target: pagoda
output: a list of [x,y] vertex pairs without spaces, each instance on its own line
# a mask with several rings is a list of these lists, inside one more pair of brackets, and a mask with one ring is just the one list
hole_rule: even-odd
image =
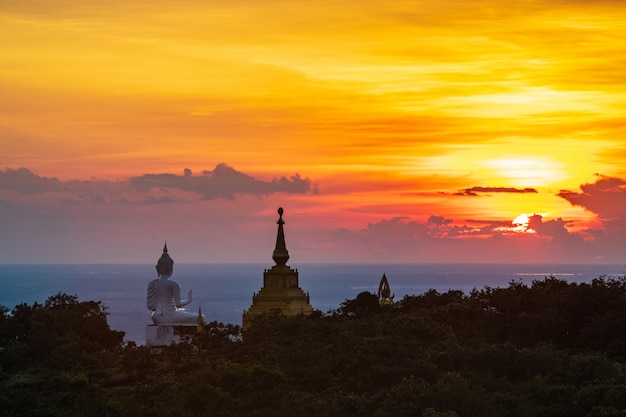
[[298,269],[293,269],[286,264],[289,258],[289,254],[286,248],[283,226],[285,223],[282,218],[283,212],[282,207],[278,209],[279,218],[277,222],[278,228],[276,243],[272,258],[276,264],[270,269],[264,270],[263,286],[258,293],[253,294],[252,303],[249,309],[243,312],[242,326],[244,330],[249,327],[256,316],[268,313],[277,312],[285,316],[308,315],[314,311],[309,301],[309,294],[304,292],[298,285]]
[[385,305],[389,304],[393,304],[395,295],[391,293],[390,286],[386,274],[383,274],[379,286],[377,293],[378,298],[380,303]]

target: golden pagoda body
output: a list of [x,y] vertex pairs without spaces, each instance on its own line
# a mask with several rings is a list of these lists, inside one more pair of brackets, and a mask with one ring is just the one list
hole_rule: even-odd
[[244,330],[248,328],[256,316],[274,312],[287,316],[307,315],[313,312],[308,293],[304,293],[299,286],[299,278],[297,269],[293,269],[286,264],[289,258],[289,254],[286,248],[283,228],[284,222],[282,218],[283,209],[279,208],[278,232],[275,249],[273,253],[273,259],[276,263],[273,267],[264,271],[263,286],[258,293],[253,294],[251,307],[243,313],[242,325]]

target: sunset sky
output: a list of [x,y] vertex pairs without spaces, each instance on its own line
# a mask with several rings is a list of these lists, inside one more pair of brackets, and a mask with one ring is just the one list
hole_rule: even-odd
[[284,0],[182,1],[143,0],[0,0],[0,263],[156,263],[165,240],[175,262],[271,262],[276,233],[277,208],[282,205],[291,266],[311,262],[451,262],[626,263],[626,3],[622,1],[537,0],[341,1],[296,2]]

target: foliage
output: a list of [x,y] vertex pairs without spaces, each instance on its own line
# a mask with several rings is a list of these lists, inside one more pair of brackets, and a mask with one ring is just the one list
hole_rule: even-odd
[[486,288],[465,293],[453,290],[443,293],[432,290],[420,295],[408,296],[392,305],[379,305],[374,294],[362,293],[340,305],[336,311],[289,318],[276,313],[258,317],[243,334],[240,326],[211,322],[187,341],[158,352],[131,343],[121,346],[121,338],[106,325],[106,315],[100,303],[79,303],[72,296],[56,295],[41,305],[19,305],[14,310],[0,309],[1,373],[0,410],[7,410],[4,415],[186,416],[389,416],[448,417],[617,416],[626,414],[626,280],[601,277],[589,283],[572,283],[549,277],[528,285],[512,281],[507,288]]
[[0,415],[23,416],[48,416],[99,415],[110,411],[109,401],[102,393],[97,382],[97,377],[102,374],[112,357],[116,358],[115,350],[122,346],[123,332],[111,330],[107,324],[106,311],[102,303],[93,301],[79,302],[77,296],[60,293],[48,298],[43,305],[35,303],[31,306],[24,303],[18,305],[10,312],[5,308],[0,315],[0,363],[2,391],[0,398]]

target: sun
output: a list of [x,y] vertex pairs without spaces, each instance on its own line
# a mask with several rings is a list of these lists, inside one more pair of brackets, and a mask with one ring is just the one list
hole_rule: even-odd
[[530,218],[536,214],[521,213],[512,221],[510,226],[505,226],[497,228],[495,230],[506,233],[514,233],[533,234],[537,231],[529,228]]
[[533,233],[532,229],[528,228],[530,220],[529,214],[525,213],[521,213],[512,221],[512,225],[508,229],[508,231],[519,233]]
[[529,216],[527,213],[523,213],[519,215],[511,222],[515,226],[528,226],[529,222]]

